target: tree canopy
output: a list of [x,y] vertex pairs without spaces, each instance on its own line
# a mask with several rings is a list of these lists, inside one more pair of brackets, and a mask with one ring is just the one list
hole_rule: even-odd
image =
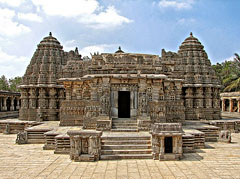
[[217,75],[221,81],[223,86],[224,86],[223,91],[225,92],[229,92],[240,91],[240,57],[236,52],[235,55],[234,53],[235,57],[232,61],[226,61],[220,64],[220,63],[215,64],[217,65],[212,65]]
[[16,87],[21,84],[22,79],[21,77],[17,77],[9,79],[9,81],[3,74],[0,78],[0,90],[9,91],[15,92],[19,92],[20,90]]

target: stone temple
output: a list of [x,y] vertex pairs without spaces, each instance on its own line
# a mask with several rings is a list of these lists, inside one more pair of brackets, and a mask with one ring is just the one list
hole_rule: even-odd
[[125,53],[120,49],[114,53],[93,54],[91,60],[83,60],[77,49],[75,51],[65,52],[57,39],[50,32],[49,36],[44,38],[40,43],[34,54],[23,78],[23,82],[20,88],[22,105],[20,111],[20,119],[24,120],[49,121],[60,120],[60,125],[65,126],[82,126],[86,125],[86,128],[98,128],[98,121],[104,119],[108,121],[105,124],[107,128],[112,128],[111,124],[114,118],[129,118],[139,120],[149,120],[153,123],[158,122],[182,122],[186,120],[215,119],[220,119],[220,104],[219,95],[220,83],[213,70],[210,62],[202,44],[191,34],[181,45],[178,52],[166,52],[163,48],[161,56],[156,55],[129,53]]
[[[76,137],[82,135],[83,129],[79,133],[72,131],[67,132],[71,139],[71,157],[76,159],[83,160],[76,157],[74,150],[78,151],[77,142],[81,147],[91,145],[96,147],[95,153],[98,153],[99,142],[96,138],[100,135],[101,131],[122,132],[130,132],[150,131],[152,135],[153,158],[158,159],[164,159],[163,153],[175,153],[175,157],[181,157],[182,151],[182,124],[188,121],[213,120],[220,120],[220,99],[219,94],[221,86],[219,81],[213,69],[203,46],[195,36],[191,33],[182,43],[179,48],[178,52],[167,52],[163,49],[160,56],[147,54],[130,53],[122,51],[120,47],[115,53],[94,53],[90,59],[83,58],[79,53],[77,48],[73,51],[65,52],[59,41],[50,33],[49,36],[45,37],[38,45],[36,50],[27,68],[20,87],[21,93],[21,107],[19,115],[19,120],[40,122],[45,121],[60,121],[60,126],[80,126],[87,131],[81,145]],[[82,147],[82,153],[86,154],[86,148]],[[84,143],[85,138],[89,138],[88,142]],[[96,160],[100,156],[94,155]],[[164,149],[164,146],[170,146]]]

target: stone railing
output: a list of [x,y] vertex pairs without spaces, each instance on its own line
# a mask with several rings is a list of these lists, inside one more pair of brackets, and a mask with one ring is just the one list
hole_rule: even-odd
[[70,137],[70,147],[71,145],[70,154],[70,158],[75,161],[96,161],[100,159],[101,149],[101,137],[102,133],[101,131],[87,130],[72,130],[67,132],[67,133]]

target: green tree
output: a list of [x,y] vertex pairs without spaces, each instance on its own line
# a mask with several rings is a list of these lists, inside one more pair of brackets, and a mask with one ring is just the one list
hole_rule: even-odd
[[9,79],[9,87],[10,91],[19,92],[20,91],[17,87],[21,84],[22,78],[20,77],[14,77],[16,78]]
[[240,89],[240,57],[237,53],[233,54],[235,55],[234,61],[230,64],[229,68],[231,68],[230,71],[230,72],[227,76],[223,81],[223,83],[225,86],[224,91],[228,92],[235,91],[239,91]]
[[8,80],[3,74],[0,79],[0,90],[3,90],[8,91],[9,89],[9,85]]

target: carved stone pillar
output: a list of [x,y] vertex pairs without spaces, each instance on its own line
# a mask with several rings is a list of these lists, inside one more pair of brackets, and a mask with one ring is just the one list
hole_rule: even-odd
[[0,96],[0,112],[3,111],[2,106],[2,98]]
[[225,112],[225,99],[222,99],[222,112]]
[[57,120],[57,113],[56,111],[57,107],[57,103],[56,96],[57,92],[55,88],[51,88],[49,91],[49,105],[48,109],[49,107],[48,116],[48,120],[53,121]]
[[39,98],[38,96],[39,100],[39,108],[41,109],[45,109],[46,107],[46,92],[44,88],[40,88],[39,91]]
[[28,109],[29,104],[28,99],[28,90],[26,89],[22,89],[21,94],[21,109]]
[[162,136],[160,138],[160,147],[159,160],[163,159],[163,157],[165,153],[165,147],[164,138],[166,137]]
[[154,160],[158,160],[159,159],[159,155],[160,149],[159,140],[158,136],[153,134],[152,137],[152,152],[153,158]]
[[16,109],[19,110],[20,108],[20,100],[21,99],[17,98],[17,104]]
[[11,99],[11,102],[10,111],[14,111],[14,98],[13,97],[9,98]]
[[230,99],[230,101],[229,112],[233,112],[233,99]]
[[240,112],[240,99],[237,100],[238,104],[238,112]]
[[57,108],[56,103],[56,96],[57,92],[55,88],[51,88],[49,91],[49,98],[50,96],[49,103],[49,109],[56,109]]
[[59,104],[58,108],[60,108],[63,100],[65,99],[64,90],[65,89],[59,89],[58,94]]
[[3,110],[6,111],[7,111],[7,97],[4,97],[3,100]]
[[34,109],[36,109],[36,100],[37,102],[36,89],[35,88],[31,88],[30,90],[29,103],[29,108]]

